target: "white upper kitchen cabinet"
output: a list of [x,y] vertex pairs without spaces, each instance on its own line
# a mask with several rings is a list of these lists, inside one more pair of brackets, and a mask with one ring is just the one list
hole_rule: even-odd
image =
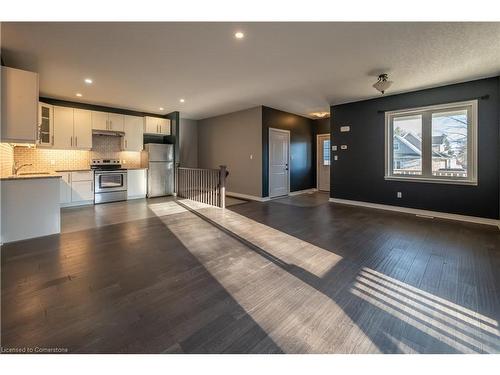
[[54,106],[54,137],[53,148],[60,149],[83,149],[88,150],[92,148],[91,112],[86,110],[64,107]]
[[125,151],[143,151],[143,118],[135,116],[124,116],[124,130],[125,134],[122,140],[122,149]]
[[87,150],[92,148],[92,118],[91,111],[79,109],[74,109],[74,123],[73,127],[74,139],[74,143],[73,147],[79,149],[87,149]]
[[38,119],[38,124],[37,145],[45,147],[52,147],[54,142],[54,135],[53,112],[53,106],[45,103],[40,102],[38,106],[39,110]]
[[34,144],[37,138],[38,116],[38,99],[39,95],[38,74],[36,73],[1,66],[1,142],[24,143],[29,143]]
[[92,129],[95,130],[118,131],[123,132],[124,130],[124,116],[120,114],[110,113],[104,112],[92,111]]
[[109,126],[108,113],[104,112],[92,111],[91,118],[92,116],[92,126],[91,126],[93,130],[109,130],[108,127]]
[[108,120],[109,118],[109,128],[108,130],[114,131],[118,131],[123,132],[124,130],[124,115],[109,113]]
[[73,134],[74,112],[73,108],[68,107],[64,107],[54,106],[54,138],[53,147],[59,149],[73,149]]
[[170,135],[171,133],[171,121],[168,119],[160,119],[160,123],[159,121],[160,127],[160,134],[165,135]]
[[170,121],[171,120],[157,117],[147,116],[144,119],[144,133],[152,134],[165,135],[170,135]]

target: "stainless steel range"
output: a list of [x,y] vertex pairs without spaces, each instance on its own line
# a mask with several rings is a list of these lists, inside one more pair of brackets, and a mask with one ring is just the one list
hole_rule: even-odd
[[127,198],[127,170],[122,168],[119,160],[113,159],[92,159],[91,167],[94,171],[94,204],[126,200]]

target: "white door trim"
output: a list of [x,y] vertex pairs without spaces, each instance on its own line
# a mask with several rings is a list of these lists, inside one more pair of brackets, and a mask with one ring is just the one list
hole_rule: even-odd
[[268,196],[271,200],[273,198],[270,193],[271,187],[271,146],[270,148],[271,140],[271,131],[281,132],[287,134],[288,142],[288,169],[287,178],[287,195],[290,194],[290,176],[291,172],[290,157],[290,131],[288,130],[273,128],[269,127],[268,132]]
[[[316,156],[317,160],[316,165],[316,188],[319,192],[319,174],[320,160],[318,156],[319,156],[319,138],[323,136],[329,136],[331,142],[331,138],[331,134],[329,133],[322,133],[316,135]],[[330,179],[331,177],[331,169],[332,161],[330,158]],[[331,154],[331,149],[330,151],[330,156]],[[330,141],[330,145],[331,145],[331,143]]]

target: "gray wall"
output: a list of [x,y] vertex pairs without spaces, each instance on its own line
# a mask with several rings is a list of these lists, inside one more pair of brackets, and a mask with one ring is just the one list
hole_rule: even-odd
[[261,197],[262,193],[262,106],[252,108],[198,121],[198,168],[216,168],[220,165],[227,165],[229,172],[227,183],[227,191]]
[[197,168],[198,166],[198,122],[194,120],[180,118],[180,127],[179,131],[180,135],[179,151],[180,157],[180,164],[182,167]]

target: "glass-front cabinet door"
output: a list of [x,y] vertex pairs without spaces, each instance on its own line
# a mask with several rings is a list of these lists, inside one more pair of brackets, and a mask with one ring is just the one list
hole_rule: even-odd
[[39,102],[39,110],[38,133],[38,144],[42,146],[53,147],[54,137],[53,130],[54,132],[53,119],[53,106],[48,104],[43,103]]

